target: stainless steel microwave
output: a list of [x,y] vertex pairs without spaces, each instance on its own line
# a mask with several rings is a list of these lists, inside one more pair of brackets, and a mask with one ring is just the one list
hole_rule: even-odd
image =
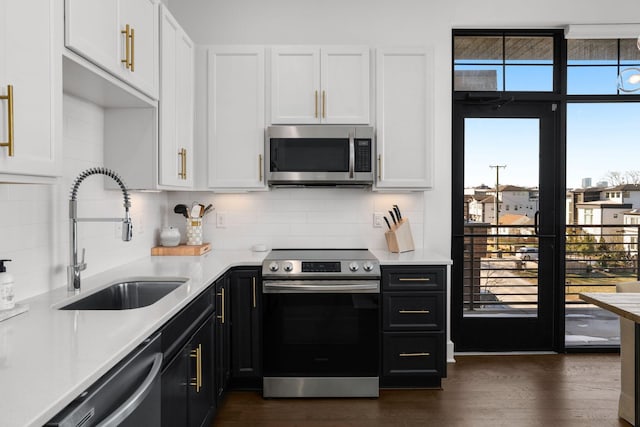
[[298,185],[303,186],[365,186],[373,184],[374,178],[374,131],[372,127],[363,126],[301,125],[299,126],[271,126],[266,129],[265,144],[267,179],[269,185],[276,186]]

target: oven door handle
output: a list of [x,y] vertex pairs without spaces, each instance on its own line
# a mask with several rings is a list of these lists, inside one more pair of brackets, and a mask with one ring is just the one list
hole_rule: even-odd
[[380,293],[380,282],[371,280],[281,280],[277,281],[263,280],[263,293]]

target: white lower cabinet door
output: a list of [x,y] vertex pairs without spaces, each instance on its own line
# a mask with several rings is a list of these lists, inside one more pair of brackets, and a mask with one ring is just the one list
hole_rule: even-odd
[[376,62],[377,82],[377,172],[376,189],[399,189],[418,190],[431,188],[433,184],[433,73],[433,64],[432,53],[427,48],[386,48],[377,50]]
[[265,115],[264,111],[265,93],[265,73],[264,48],[248,46],[221,46],[209,48],[208,55],[208,185],[211,189],[229,190],[265,189],[264,138]]
[[193,187],[194,115],[194,44],[166,8],[162,6],[161,16],[161,96],[159,104],[160,109],[159,162],[159,184],[168,186]]
[[[0,0],[0,17],[6,17],[0,29],[0,144],[0,174],[11,174],[37,176],[60,176],[61,156],[61,147],[55,126],[54,115],[60,107],[61,88],[57,82],[61,65],[59,58],[54,57],[53,16],[54,12],[53,1],[41,1],[36,8],[31,3],[20,0]],[[22,178],[16,177],[15,181],[20,182]]]

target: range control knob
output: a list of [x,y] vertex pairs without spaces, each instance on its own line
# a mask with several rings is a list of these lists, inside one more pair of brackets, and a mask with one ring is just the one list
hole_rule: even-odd
[[283,268],[285,272],[291,272],[293,269],[293,264],[290,262],[285,262]]
[[274,261],[270,263],[268,268],[269,268],[270,271],[275,272],[279,269],[279,264],[276,262]]
[[363,265],[363,269],[368,272],[372,271],[374,267],[374,265],[370,262],[365,262]]
[[358,270],[359,266],[356,262],[351,262],[349,265],[349,270],[353,272],[356,272]]

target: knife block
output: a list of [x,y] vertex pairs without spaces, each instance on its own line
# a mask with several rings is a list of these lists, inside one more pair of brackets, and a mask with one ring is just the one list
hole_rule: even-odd
[[389,252],[396,253],[405,252],[414,250],[414,244],[411,230],[409,222],[407,219],[402,219],[398,224],[393,226],[391,230],[385,232],[385,236]]

